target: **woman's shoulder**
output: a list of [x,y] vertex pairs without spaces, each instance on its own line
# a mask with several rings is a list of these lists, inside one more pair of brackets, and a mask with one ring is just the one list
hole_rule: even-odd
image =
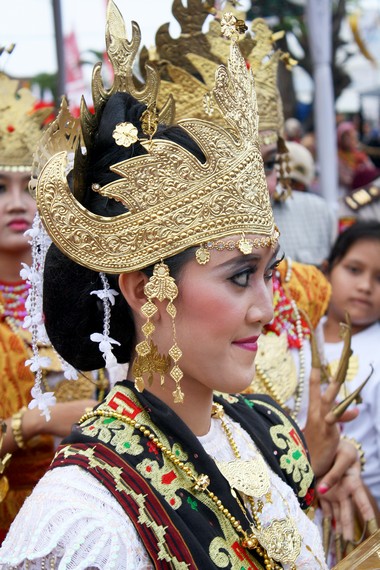
[[[120,560],[134,559],[141,560],[141,556],[146,557],[145,549],[140,545],[133,525],[115,499],[102,484],[84,470],[76,466],[67,466],[54,469],[45,474],[36,486],[32,494],[25,502],[14,522],[0,550],[0,557],[4,567],[21,565],[24,559],[59,560],[64,568],[76,566],[102,568],[109,570],[119,568],[117,560],[110,558],[106,560],[99,551],[100,541],[104,546],[105,551],[112,544],[115,551],[119,552]],[[87,547],[78,549],[79,544]]]
[[278,267],[282,287],[287,295],[297,303],[298,308],[303,310],[308,316],[314,329],[326,311],[331,293],[331,286],[324,274],[314,265],[296,262],[286,258]]

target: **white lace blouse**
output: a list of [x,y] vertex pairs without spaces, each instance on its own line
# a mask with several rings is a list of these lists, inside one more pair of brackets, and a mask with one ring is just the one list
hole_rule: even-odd
[[[16,518],[0,551],[0,569],[5,570],[15,569],[36,570],[57,569],[61,570],[86,569],[113,570],[129,569],[150,570],[154,567],[132,523],[111,493],[99,482],[88,473],[77,466],[67,466],[54,469],[42,478]],[[296,569],[326,569],[319,531],[301,510],[293,490],[275,474],[270,472],[272,502],[268,502],[263,496],[264,507],[259,517],[263,528],[273,520],[291,516],[295,522],[302,538],[301,551],[296,561]],[[209,433],[199,439],[207,453],[220,462],[232,461],[234,456],[219,421],[213,418]],[[237,424],[228,420],[242,459],[254,459],[258,452],[249,435]],[[289,570],[290,564],[283,567]]]

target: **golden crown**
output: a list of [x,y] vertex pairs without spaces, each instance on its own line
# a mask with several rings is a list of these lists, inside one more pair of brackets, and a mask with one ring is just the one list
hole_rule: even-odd
[[[122,202],[128,210],[125,214],[110,218],[101,217],[90,212],[77,201],[69,188],[66,177],[67,153],[61,152],[52,157],[42,170],[37,183],[37,205],[46,230],[59,248],[73,260],[94,270],[116,274],[141,269],[196,245],[212,248],[215,241],[226,236],[249,233],[264,236],[262,245],[274,245],[278,238],[269,199],[259,146],[257,105],[252,72],[248,68],[237,44],[233,39],[227,66],[222,65],[217,68],[214,85],[210,95],[225,121],[225,128],[211,122],[197,119],[184,119],[178,123],[199,146],[207,160],[203,163],[179,145],[167,140],[140,141],[148,154],[131,158],[110,167],[121,178],[95,190],[104,196]],[[133,61],[140,45],[140,30],[135,22],[132,26],[132,39],[128,42],[122,17],[112,0],[108,3],[106,41],[108,54],[115,69],[115,83],[109,91],[104,90],[100,74],[100,66],[96,66],[93,78],[93,88],[95,115],[91,116],[86,106],[82,104],[82,120],[83,138],[87,147],[98,120],[98,115],[107,98],[114,92],[122,90],[131,92],[137,99],[145,101],[149,109],[157,97],[159,78],[153,67],[148,67],[147,83],[138,92],[132,78]]]
[[30,171],[32,163],[33,152],[41,136],[41,130],[45,121],[52,111],[53,107],[36,108],[37,101],[28,88],[19,88],[19,81],[11,78],[4,73],[0,73],[0,169],[11,171]]
[[[284,201],[291,193],[289,174],[288,154],[283,135],[284,116],[281,97],[277,84],[278,65],[281,60],[289,70],[296,62],[288,54],[276,48],[276,41],[284,36],[284,32],[273,32],[262,17],[253,20],[250,33],[245,33],[247,28],[243,25],[242,14],[235,10],[222,19],[227,32],[226,38],[217,33],[218,22],[212,21],[207,32],[202,32],[203,21],[195,16],[201,12],[202,0],[193,0],[186,8],[182,7],[181,18],[177,18],[182,28],[178,38],[171,38],[169,34],[165,34],[166,46],[161,35],[157,34],[158,41],[155,55],[156,59],[155,63],[163,79],[160,94],[163,100],[172,94],[176,101],[176,118],[180,119],[191,114],[199,118],[206,118],[206,114],[211,115],[212,121],[218,124],[223,123],[223,118],[218,111],[208,104],[207,94],[212,85],[218,63],[226,61],[229,48],[228,34],[239,35],[239,47],[254,75],[259,117],[259,131],[260,143],[264,145],[276,144],[278,153],[280,190],[275,192],[274,199]],[[188,64],[184,65],[173,46],[181,46],[184,42],[191,53],[187,55]],[[182,22],[188,27],[192,21],[195,32],[191,43]],[[208,46],[200,56],[197,47],[202,41]],[[167,55],[171,55],[172,59],[168,62]],[[201,105],[205,98],[207,105]]]
[[[229,41],[220,35],[220,26],[217,21],[211,21],[207,33],[202,32],[204,21],[199,15],[205,13],[203,0],[194,0],[187,8],[181,5],[181,10],[173,8],[173,12],[181,27],[181,34],[173,39],[165,28],[165,34],[161,26],[156,35],[156,63],[163,79],[160,90],[160,101],[172,93],[176,102],[176,118],[188,117],[190,112],[203,119],[206,115],[201,103],[206,93],[211,89],[217,65],[223,63],[227,60],[229,49]],[[263,18],[256,18],[251,25],[251,34],[242,35],[239,39],[239,48],[255,76],[255,88],[259,113],[259,132],[272,131],[273,135],[271,141],[266,134],[261,141],[265,143],[277,141],[278,134],[282,133],[284,120],[281,98],[277,84],[278,65],[281,60],[289,69],[297,63],[288,54],[276,48],[276,41],[284,36],[284,32],[273,32]],[[236,28],[242,14],[234,10],[229,17]],[[214,115],[213,121],[219,122],[220,116]],[[188,30],[191,26],[193,33],[189,37]],[[178,48],[186,47],[185,53]]]

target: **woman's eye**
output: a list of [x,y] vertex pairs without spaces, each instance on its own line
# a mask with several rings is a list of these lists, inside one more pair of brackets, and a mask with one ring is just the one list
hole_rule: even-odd
[[241,287],[247,287],[247,286],[249,282],[250,275],[253,273],[253,269],[247,269],[230,278],[231,281],[235,284]]
[[4,193],[6,190],[6,185],[1,183],[0,184],[0,193]]
[[354,266],[347,266],[347,270],[351,273],[353,274],[357,274],[361,271],[360,270],[358,267]]
[[274,160],[269,160],[265,162],[264,163],[264,167],[265,173],[269,173],[273,172],[274,168],[275,168],[277,163],[276,159],[272,159]]
[[270,281],[273,277],[274,271],[274,269],[271,269],[265,273],[264,277],[266,281]]

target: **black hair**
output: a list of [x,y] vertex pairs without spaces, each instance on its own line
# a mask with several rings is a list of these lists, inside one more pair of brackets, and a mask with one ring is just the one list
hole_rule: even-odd
[[348,251],[354,244],[360,240],[367,239],[380,240],[380,223],[376,220],[370,220],[364,221],[356,221],[354,224],[340,234],[333,245],[327,260],[327,271],[330,272],[336,264],[340,262],[344,258]]
[[[47,252],[44,274],[43,308],[45,317],[45,325],[50,341],[61,356],[74,367],[80,370],[92,370],[104,367],[104,361],[98,347],[98,343],[91,341],[90,336],[93,332],[103,333],[103,302],[95,295],[90,295],[91,291],[104,289],[99,273],[79,265],[66,257],[53,243]],[[116,144],[112,134],[116,124],[123,122],[131,122],[140,130],[140,117],[146,106],[140,103],[127,93],[116,93],[106,103],[94,141],[94,147],[90,155],[88,171],[88,182],[83,203],[91,212],[105,216],[113,216],[126,212],[125,207],[119,202],[106,198],[91,190],[91,183],[97,183],[103,186],[119,177],[108,168],[116,163],[147,152],[139,141],[127,148]],[[111,307],[111,316],[110,337],[120,342],[120,346],[114,345],[113,351],[119,363],[129,362],[135,341],[135,327],[131,310],[120,291],[118,284],[118,275],[107,275],[110,287],[119,293],[115,299],[115,305]],[[200,149],[184,130],[177,126],[160,126],[155,137],[174,141],[194,154],[202,163],[206,160]],[[194,254],[193,247],[164,261],[169,267],[171,276],[179,281],[181,268]],[[152,275],[153,265],[142,270],[148,276]],[[143,138],[143,134],[139,130],[139,136]]]

